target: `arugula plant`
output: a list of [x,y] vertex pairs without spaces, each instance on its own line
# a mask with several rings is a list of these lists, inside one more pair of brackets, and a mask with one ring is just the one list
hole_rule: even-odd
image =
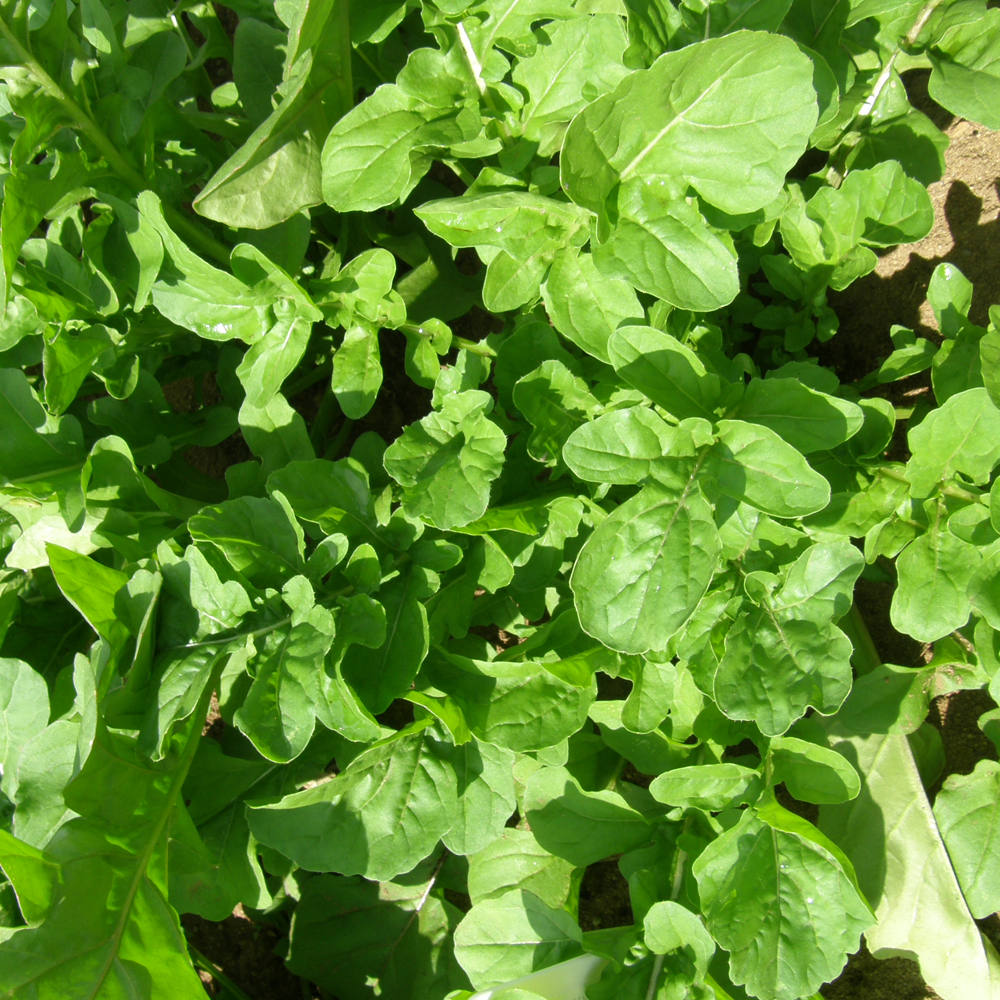
[[[586,952],[607,959],[589,997],[797,999],[837,976],[866,931],[874,948],[902,948],[891,922],[909,898],[871,803],[897,776],[920,811],[913,851],[929,847],[950,894],[949,923],[972,956],[962,968],[939,958],[946,938],[921,937],[921,966],[943,1000],[972,997],[967,968],[995,977],[999,959],[971,921],[995,908],[996,845],[982,831],[995,806],[995,766],[949,781],[930,810],[912,758],[932,696],[998,684],[1000,512],[992,473],[1000,457],[999,315],[986,330],[968,320],[972,289],[952,264],[938,268],[929,291],[942,342],[894,328],[894,352],[870,375],[847,384],[808,353],[838,330],[827,296],[875,268],[875,250],[922,238],[934,216],[925,186],[941,177],[947,138],[907,100],[900,72],[929,68],[931,95],[949,109],[995,128],[1000,25],[981,0],[881,3],[870,0],[447,0],[353,5],[344,0],[241,0],[231,6],[155,0],[1,3],[0,424],[0,794],[0,985],[7,996],[201,996],[178,914],[222,920],[239,904],[287,935],[287,967],[338,999],[464,997]],[[895,580],[892,624],[934,650],[923,669],[877,664],[852,596],[860,574]],[[633,924],[583,931],[577,919],[585,869],[614,858],[628,887]],[[878,392],[930,368],[932,395],[904,411]],[[185,456],[226,443],[225,479],[197,471]],[[421,402],[395,422],[379,419],[409,380]],[[855,858],[888,866],[892,893]],[[198,386],[189,405],[176,405],[181,379]],[[885,745],[899,774],[871,766]],[[801,803],[824,808],[817,827]]]

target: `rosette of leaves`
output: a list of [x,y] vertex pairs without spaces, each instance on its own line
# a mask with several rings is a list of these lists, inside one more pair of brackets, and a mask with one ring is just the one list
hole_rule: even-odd
[[[982,2],[819,4],[795,0],[596,4],[530,0],[349,5],[339,0],[235,3],[238,26],[211,4],[0,5],[3,314],[0,320],[0,793],[0,989],[13,996],[201,996],[177,914],[221,920],[239,904],[286,933],[288,968],[339,997],[462,998],[586,952],[607,961],[591,996],[799,998],[836,976],[865,931],[884,950],[917,950],[939,996],[965,1000],[944,951],[988,986],[998,963],[971,920],[991,909],[995,846],[982,832],[997,777],[988,766],[947,785],[931,813],[912,756],[931,697],[992,684],[997,674],[997,331],[970,322],[971,289],[952,264],[942,265],[929,290],[942,345],[895,329],[894,352],[872,376],[848,386],[806,353],[838,326],[825,297],[873,268],[876,250],[925,235],[946,139],[905,97],[899,68],[927,65],[934,96],[953,111],[991,122],[998,24]],[[934,649],[925,667],[874,666],[850,604],[860,573],[895,575],[894,625]],[[595,931],[580,927],[579,885],[587,868],[617,857],[634,921]],[[908,853],[930,857],[948,894],[938,935],[899,923],[919,894],[897,871]],[[900,411],[871,390],[930,368],[933,400]],[[421,410],[375,424],[398,386],[393,338],[406,375],[428,392]],[[195,470],[186,450],[229,442],[241,458],[219,477]],[[909,820],[910,851],[877,841],[879,804]],[[823,830],[781,805],[785,794],[824,809]],[[884,456],[900,421],[906,421],[907,461]]]

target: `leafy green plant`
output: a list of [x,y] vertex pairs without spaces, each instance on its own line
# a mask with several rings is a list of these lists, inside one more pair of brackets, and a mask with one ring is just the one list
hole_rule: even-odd
[[[998,107],[1000,16],[979,0],[603,0],[241,1],[234,3],[0,3],[3,318],[0,322],[0,803],[0,989],[12,997],[202,996],[178,914],[223,920],[238,904],[285,935],[287,968],[337,999],[466,997],[586,952],[607,960],[588,997],[798,999],[837,976],[865,933],[874,952],[911,951],[943,1000],[993,995],[1000,959],[972,921],[994,909],[996,766],[948,780],[931,810],[917,765],[931,697],[998,684],[1000,497],[1000,314],[986,330],[969,321],[972,287],[951,263],[937,269],[929,291],[941,342],[894,327],[894,350],[874,372],[846,383],[813,355],[839,328],[827,297],[876,267],[876,250],[923,238],[934,219],[926,185],[941,178],[947,139],[907,98],[900,72],[927,68],[934,99],[989,126]],[[892,625],[932,649],[923,668],[879,664],[853,596],[860,575],[894,581]],[[611,858],[627,884],[633,924],[584,930],[578,921],[585,870]],[[947,934],[899,927],[919,893],[912,858],[927,858],[946,897]],[[905,410],[891,402],[892,383],[930,370],[930,394]]]

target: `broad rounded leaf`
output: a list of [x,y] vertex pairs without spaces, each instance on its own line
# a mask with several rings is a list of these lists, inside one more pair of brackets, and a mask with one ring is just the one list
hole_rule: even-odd
[[524,807],[532,832],[539,844],[551,853],[566,859],[578,867],[584,867],[608,856],[628,851],[648,841],[652,835],[652,828],[643,815],[631,807],[621,795],[612,791],[584,791],[574,777],[561,766],[538,770],[529,778],[525,792]]
[[252,835],[261,843],[274,848],[308,870],[358,874],[374,879],[389,879],[412,868],[427,855],[457,819],[458,795],[456,772],[448,760],[452,748],[434,737],[425,723],[412,726],[366,750],[333,780],[287,796],[275,804],[247,808]]
[[822,510],[830,500],[830,487],[826,479],[811,468],[799,452],[767,427],[754,425],[740,420],[720,420],[717,425],[719,439],[709,454],[705,468],[714,478],[724,493],[776,517],[799,517]]
[[650,787],[651,794],[659,801],[684,808],[697,808],[715,811],[755,800],[762,788],[762,781],[757,771],[732,763],[718,763],[675,768],[655,778]]
[[587,106],[572,122],[565,138],[560,162],[563,187],[575,202],[599,213],[614,185],[633,177],[668,176],[685,180],[705,199],[730,214],[753,212],[775,199],[787,173],[804,150],[819,115],[811,62],[790,39],[758,32],[739,32],[722,38],[707,40],[661,56],[650,69],[629,74],[612,93]]
[[782,1000],[792,1000],[816,992],[821,984],[838,976],[849,955],[859,948],[861,934],[874,920],[837,858],[818,840],[824,839],[812,827],[817,839],[767,825],[752,808],[743,813],[739,823],[710,844],[693,864],[705,919],[714,939],[730,953],[729,968],[734,984],[745,985],[751,995]]
[[485,415],[484,410],[491,402],[487,394],[476,389],[445,396],[441,408],[408,427],[384,453],[385,470],[404,487],[403,506],[411,516],[424,518],[438,528],[447,529],[463,526],[481,517],[487,509],[491,483],[500,474],[506,441],[503,431]]
[[577,560],[570,581],[583,629],[612,648],[632,654],[662,648],[694,611],[708,587],[718,561],[721,545],[709,503],[696,491],[680,494],[652,484],[615,510],[588,539]]
[[455,932],[455,956],[476,989],[488,989],[574,957],[582,951],[582,932],[567,910],[549,907],[529,891],[515,890],[495,899],[485,900],[477,904],[467,913]]
[[934,799],[934,814],[964,896],[974,917],[982,919],[1000,908],[1000,794],[1000,765],[990,760],[980,760],[971,775],[952,774]]

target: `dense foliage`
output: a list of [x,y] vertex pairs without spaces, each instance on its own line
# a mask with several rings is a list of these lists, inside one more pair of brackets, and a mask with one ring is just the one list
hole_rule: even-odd
[[[0,5],[3,318],[0,322],[0,867],[0,993],[25,998],[203,997],[178,914],[222,920],[238,905],[287,933],[287,967],[337,1000],[461,998],[587,951],[609,959],[589,998],[804,998],[838,975],[864,934],[873,953],[913,954],[943,1000],[1000,996],[1000,959],[974,922],[1000,908],[1000,767],[988,761],[947,782],[930,809],[936,734],[922,723],[936,694],[1000,684],[1000,317],[986,330],[968,320],[972,288],[953,264],[940,265],[928,290],[941,339],[893,328],[894,353],[866,377],[846,383],[815,358],[839,327],[826,296],[874,269],[877,250],[924,237],[934,217],[926,186],[942,176],[947,138],[908,101],[900,72],[929,68],[929,94],[952,112],[1000,129],[1000,11],[972,0],[237,0],[227,7],[187,0],[7,0]],[[929,647],[924,668],[880,664],[852,600],[858,576],[893,582],[892,625]],[[635,925],[583,931],[576,920],[584,870],[612,857],[628,885]],[[928,372],[932,392],[902,410],[892,385]]]

